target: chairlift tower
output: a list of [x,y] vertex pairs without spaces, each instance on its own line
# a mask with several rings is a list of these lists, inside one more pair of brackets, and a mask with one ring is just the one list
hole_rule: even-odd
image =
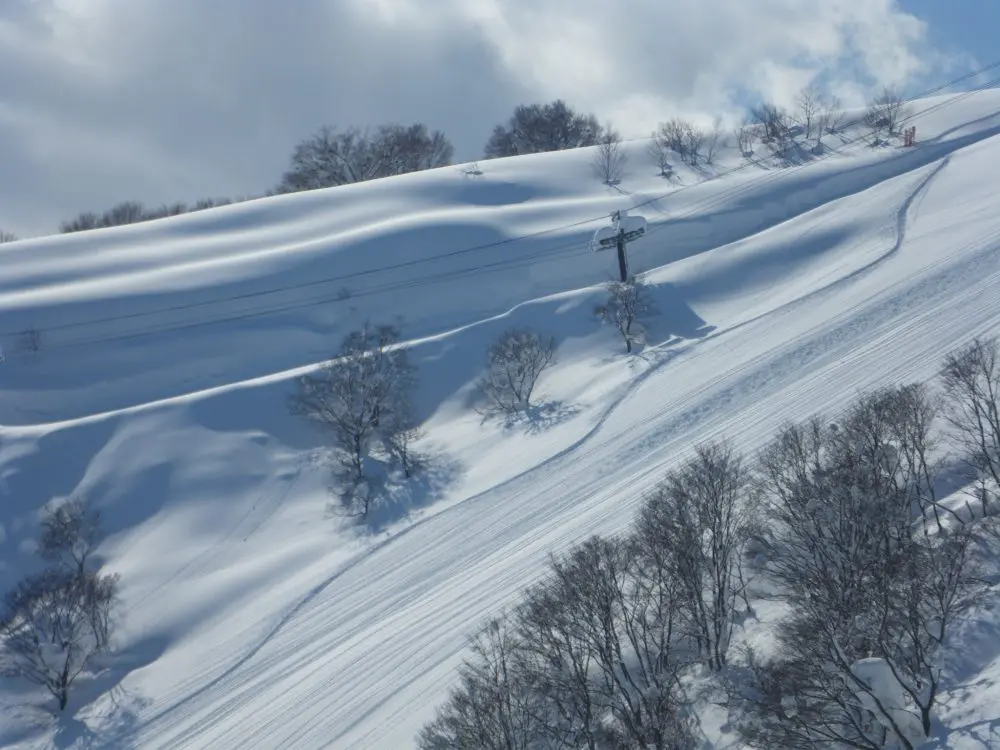
[[628,215],[627,210],[622,209],[611,214],[612,225],[599,228],[594,235],[593,246],[595,251],[602,251],[613,246],[617,247],[620,278],[622,282],[626,282],[629,276],[626,249],[627,242],[634,240],[644,235],[646,231],[646,221],[644,217]]

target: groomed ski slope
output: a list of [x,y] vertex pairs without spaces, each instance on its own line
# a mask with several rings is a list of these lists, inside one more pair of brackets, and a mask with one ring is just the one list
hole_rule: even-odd
[[[0,343],[8,357],[0,369],[0,575],[4,588],[34,564],[29,551],[40,508],[50,499],[82,493],[102,509],[110,536],[100,550],[107,569],[122,576],[120,654],[101,681],[82,686],[59,724],[32,708],[42,698],[9,681],[0,691],[0,746],[22,748],[406,748],[446,696],[470,632],[544,572],[547,555],[592,534],[624,530],[643,494],[697,442],[725,435],[747,451],[761,446],[781,422],[835,409],[872,384],[932,378],[945,351],[979,334],[1000,333],[1000,215],[994,195],[1000,164],[1000,92],[917,101],[918,147],[872,149],[831,136],[825,157],[791,167],[740,164],[731,147],[705,171],[680,169],[673,183],[656,176],[641,141],[629,144],[629,164],[619,189],[606,188],[592,175],[588,150],[482,162],[479,177],[455,167],[326,191],[263,200],[130,227],[0,246]],[[291,378],[333,353],[342,335],[368,317],[383,320],[402,315],[422,381],[418,402],[427,432],[420,447],[435,459],[428,476],[361,531],[325,514],[327,477],[317,459],[318,436],[286,413]],[[539,382],[544,419],[510,428],[481,418],[467,403],[490,339],[511,325],[528,325],[557,335],[559,361]],[[988,608],[958,636],[944,708],[942,746],[979,749],[1000,739],[1000,614]],[[634,358],[592,314],[601,282],[616,271],[613,256],[591,252],[586,243],[611,210],[641,205],[652,231],[629,247],[631,268],[648,270],[660,314],[650,320],[648,345]],[[734,746],[723,717],[707,710],[703,727],[717,748]],[[30,326],[41,332],[40,352],[18,352],[19,333]],[[767,639],[766,609],[748,637]]]

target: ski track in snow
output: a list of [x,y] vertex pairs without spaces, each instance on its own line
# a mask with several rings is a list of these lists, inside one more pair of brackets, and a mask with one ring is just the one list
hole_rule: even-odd
[[[475,492],[396,524],[389,535],[311,579],[279,606],[261,600],[258,627],[206,630],[197,652],[213,657],[183,673],[158,677],[156,660],[134,673],[147,691],[122,683],[123,693],[139,699],[135,708],[107,704],[90,717],[101,730],[71,745],[83,748],[394,748],[411,746],[416,732],[445,697],[470,635],[482,620],[517,601],[521,591],[546,572],[547,556],[591,535],[625,530],[645,492],[696,443],[725,436],[746,451],[760,447],[783,420],[837,409],[863,388],[894,381],[934,378],[942,351],[975,335],[1000,330],[1000,221],[967,207],[952,194],[978,160],[999,152],[995,115],[976,112],[926,140],[925,152],[897,154],[861,167],[890,178],[870,189],[868,212],[855,228],[835,205],[848,191],[805,213],[759,229],[763,250],[789,233],[800,240],[825,225],[851,228],[844,234],[860,249],[843,251],[844,269],[828,280],[790,272],[793,295],[749,316],[734,302],[717,328],[698,339],[668,338],[632,361],[643,363],[600,397],[584,428],[539,446],[541,458]],[[236,509],[214,543],[200,548],[128,603],[135,609],[156,607],[203,573],[223,567],[237,548],[261,540],[296,500],[308,470],[300,461],[268,479]],[[941,205],[970,212],[976,231],[937,233]],[[722,195],[734,203],[762,187],[752,182]],[[124,557],[141,553],[139,536],[118,551]],[[969,188],[969,205],[982,206],[986,192]],[[440,335],[442,340],[476,328],[473,323]],[[668,266],[650,272],[654,281],[670,278]],[[778,169],[761,179],[783,184]],[[185,648],[185,632],[175,635],[174,648]],[[848,174],[850,157],[837,155]],[[143,405],[120,411],[123,420]],[[711,251],[723,260],[728,246]],[[112,417],[94,415],[79,423]]]

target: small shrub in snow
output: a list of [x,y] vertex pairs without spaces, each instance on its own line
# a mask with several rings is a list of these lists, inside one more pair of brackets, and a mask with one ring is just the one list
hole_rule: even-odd
[[17,236],[11,233],[0,230],[0,244],[12,242],[16,241],[18,239]]
[[475,177],[482,176],[484,173],[477,162],[472,162],[466,166],[463,170],[463,174],[467,177]]
[[531,406],[531,398],[540,374],[554,362],[555,352],[555,340],[528,329],[514,329],[502,333],[488,350],[488,370],[479,383],[479,390],[486,400],[489,410],[507,414],[512,414],[526,410]]

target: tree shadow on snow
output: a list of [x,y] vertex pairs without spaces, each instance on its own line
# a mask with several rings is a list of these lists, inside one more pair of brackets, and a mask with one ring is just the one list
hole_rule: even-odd
[[350,501],[345,500],[344,488],[340,486],[331,487],[331,498],[327,507],[328,516],[343,518],[360,534],[372,534],[384,532],[391,525],[408,518],[415,512],[422,510],[443,498],[447,491],[463,473],[464,467],[458,460],[442,452],[421,455],[419,467],[408,478],[398,469],[389,470],[375,459],[365,486],[370,498],[367,513],[362,516],[352,512]]
[[556,400],[550,400],[531,406],[525,411],[520,411],[513,413],[503,413],[495,411],[482,411],[481,425],[493,420],[497,420],[505,432],[520,432],[533,435],[539,434],[566,422],[578,415],[581,409],[577,405]]

